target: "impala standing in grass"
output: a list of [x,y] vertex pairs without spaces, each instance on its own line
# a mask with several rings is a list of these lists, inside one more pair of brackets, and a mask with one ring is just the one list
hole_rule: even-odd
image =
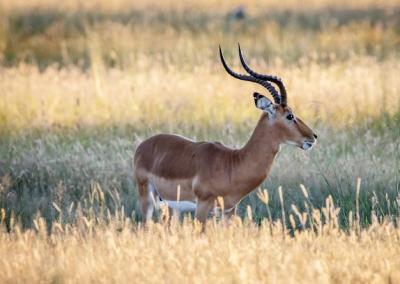
[[[195,217],[204,224],[209,213],[213,208],[217,197],[223,197],[225,212],[231,214],[235,209],[240,200],[252,191],[266,179],[275,157],[280,149],[280,145],[285,143],[295,145],[304,150],[309,150],[316,143],[317,135],[300,118],[296,117],[292,110],[287,104],[287,93],[282,80],[274,76],[259,74],[255,72],[246,64],[239,45],[239,54],[242,65],[249,75],[242,75],[234,72],[227,66],[220,47],[220,57],[223,66],[228,73],[235,78],[256,83],[265,87],[272,96],[274,102],[256,92],[253,95],[256,107],[263,112],[248,142],[240,149],[231,149],[218,142],[195,142],[178,135],[164,134],[155,135],[142,142],[136,150],[133,164],[136,181],[138,186],[142,217],[143,222],[152,217],[156,200],[163,200],[169,207],[182,211],[195,211]],[[279,88],[279,93],[271,83],[276,84]]]

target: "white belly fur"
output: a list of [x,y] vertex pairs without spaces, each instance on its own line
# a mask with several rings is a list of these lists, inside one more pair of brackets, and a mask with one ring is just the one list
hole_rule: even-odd
[[196,208],[196,204],[195,202],[187,201],[177,201],[164,200],[160,201],[163,202],[169,207],[180,212],[195,212]]
[[[171,208],[180,212],[194,212],[196,209],[196,202],[194,202],[194,195],[192,190],[191,179],[173,180],[169,180],[150,174],[149,191],[150,198],[155,202],[155,207],[159,210],[160,205],[164,204]],[[173,191],[174,195],[178,195],[178,185],[180,188],[180,196],[181,198],[189,195],[191,197],[190,200],[173,200],[167,199],[163,193],[168,190],[171,195],[171,191]]]
[[[150,180],[149,185],[149,201],[151,200],[156,209],[159,209],[161,204],[164,204],[171,208],[180,212],[195,212],[196,208],[196,199],[192,187],[192,183],[196,182],[197,178],[191,179],[169,180],[159,177],[149,173]],[[171,192],[171,189],[175,194],[178,190],[178,185],[181,189],[180,196],[181,196],[180,200],[168,198],[163,194],[166,190],[167,191]],[[224,213],[228,213],[233,210],[237,205],[226,209],[225,208]],[[186,199],[182,198],[182,196],[186,196],[188,195],[192,198]],[[214,208],[214,210],[220,210],[220,208]],[[176,191],[172,190],[176,188]]]

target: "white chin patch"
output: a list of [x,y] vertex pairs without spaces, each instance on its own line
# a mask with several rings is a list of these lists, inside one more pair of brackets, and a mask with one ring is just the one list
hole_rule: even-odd
[[313,144],[312,143],[304,142],[302,147],[304,151],[305,149],[306,151],[311,149],[313,146]]

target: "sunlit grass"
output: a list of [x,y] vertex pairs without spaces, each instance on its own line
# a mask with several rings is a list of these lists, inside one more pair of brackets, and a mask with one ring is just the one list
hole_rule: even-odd
[[[174,128],[178,125],[197,126],[217,125],[221,127],[246,123],[254,124],[259,114],[252,103],[252,92],[257,89],[265,94],[266,91],[252,84],[232,79],[223,69],[215,55],[215,62],[198,66],[189,71],[183,71],[173,65],[165,67],[161,64],[149,62],[150,58],[144,58],[129,70],[105,69],[95,64],[91,72],[85,73],[74,67],[60,70],[51,67],[40,73],[36,67],[26,66],[2,70],[0,89],[0,126],[3,131],[8,129],[25,131],[34,128],[101,126],[108,125],[133,125],[137,128],[167,126]],[[400,81],[396,78],[400,71],[398,60],[380,62],[368,57],[356,57],[345,62],[338,61],[325,66],[311,60],[306,60],[295,66],[284,67],[277,64],[268,64],[251,60],[251,64],[255,69],[280,75],[286,84],[289,94],[289,103],[298,115],[311,124],[321,124],[335,128],[354,125],[358,121],[372,120],[383,113],[394,115],[399,109]],[[149,66],[141,68],[141,64]],[[231,61],[232,65],[238,61]],[[236,69],[240,70],[236,63]]]

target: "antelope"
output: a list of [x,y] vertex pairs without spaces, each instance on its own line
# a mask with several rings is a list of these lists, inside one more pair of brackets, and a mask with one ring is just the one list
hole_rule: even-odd
[[[239,45],[238,44],[240,61],[248,75],[243,75],[232,71],[225,60],[220,46],[219,53],[222,64],[227,73],[236,79],[256,83],[264,87],[271,95],[274,102],[257,92],[253,94],[255,105],[261,111],[261,115],[255,128],[248,142],[241,149],[232,149],[218,142],[195,142],[179,135],[167,134],[160,134],[150,137],[139,144],[135,153],[133,162],[134,174],[138,188],[139,198],[143,223],[152,218],[156,200],[164,202],[171,208],[183,211],[195,211],[195,218],[204,225],[210,212],[214,207],[217,198],[222,197],[224,202],[225,213],[230,216],[235,213],[237,205],[242,199],[261,184],[267,177],[281,144],[292,144],[304,150],[310,150],[317,141],[317,135],[301,119],[296,116],[287,104],[287,92],[281,79],[275,76],[260,74],[254,71],[247,65]],[[279,93],[272,84],[276,84],[279,89]]]

